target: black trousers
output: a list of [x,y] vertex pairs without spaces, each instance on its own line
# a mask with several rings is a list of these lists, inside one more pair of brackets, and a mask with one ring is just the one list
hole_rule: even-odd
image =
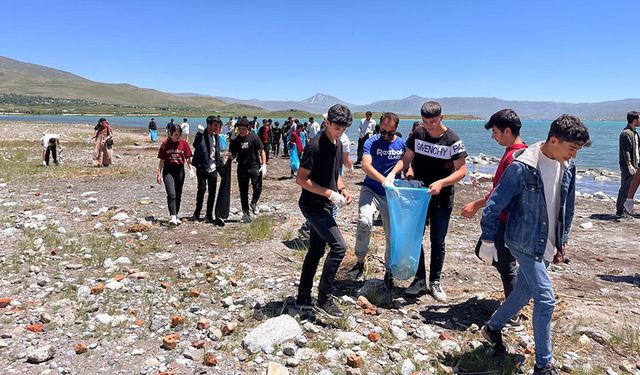
[[362,160],[364,144],[368,140],[369,136],[369,134],[365,134],[361,139],[360,137],[358,141],[357,152],[357,159],[356,163],[360,164]]
[[[436,207],[429,205],[425,226],[429,226],[429,234],[431,249],[429,282],[439,281],[440,279],[445,257],[445,240],[448,229],[452,208],[442,207]],[[424,249],[421,245],[421,250],[416,278],[426,280],[426,274]]]
[[332,214],[332,207],[307,207],[300,204],[300,208],[307,221],[310,230],[309,249],[306,255],[303,263],[298,292],[299,295],[310,295],[312,289],[314,277],[321,259],[324,256],[326,244],[330,249],[324,264],[318,288],[318,303],[322,304],[331,296],[333,285],[337,271],[344,257],[346,250],[346,243],[336,222]]
[[197,188],[196,205],[194,213],[194,217],[199,217],[203,204],[204,196],[208,186],[209,193],[207,198],[206,215],[207,218],[213,218],[213,210],[216,196],[217,176],[217,171],[211,172],[201,171],[199,168],[196,173],[197,177]]
[[45,153],[45,161],[46,165],[49,165],[50,155],[50,153],[52,157],[55,164],[58,164],[57,157],[57,152],[55,144],[54,146],[49,145],[46,150]]
[[263,146],[267,162],[269,161],[270,153],[270,144],[268,143],[264,143]]
[[243,213],[249,212],[249,202],[248,198],[249,182],[251,182],[252,188],[252,196],[251,203],[254,204],[259,200],[261,194],[262,188],[262,175],[257,171],[245,171],[238,168],[237,171],[238,184],[239,190],[242,209]]
[[167,202],[170,215],[178,215],[180,209],[181,197],[185,177],[184,166],[182,165],[164,165],[163,172],[163,179],[167,195]]
[[280,148],[280,142],[278,141],[274,141],[271,146],[271,149],[275,157],[277,157],[279,156]]

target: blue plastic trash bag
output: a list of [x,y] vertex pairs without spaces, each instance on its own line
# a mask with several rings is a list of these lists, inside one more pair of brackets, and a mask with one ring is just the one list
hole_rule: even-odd
[[300,160],[298,156],[297,150],[297,146],[294,144],[290,151],[290,164],[291,170],[296,171],[299,169],[300,165]]
[[424,230],[425,223],[430,197],[427,188],[406,187],[412,185],[400,180],[395,180],[397,193],[391,188],[385,187],[390,221],[390,234],[391,244],[389,266],[394,279],[406,280],[414,276],[417,271]]
[[221,134],[219,137],[219,143],[220,143],[219,147],[220,151],[226,151],[228,146],[228,142],[226,138],[226,136]]

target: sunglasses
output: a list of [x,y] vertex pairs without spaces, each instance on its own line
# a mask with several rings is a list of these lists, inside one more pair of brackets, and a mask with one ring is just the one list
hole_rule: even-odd
[[396,133],[396,131],[387,131],[383,129],[380,130],[380,135],[383,136],[387,136],[391,137],[395,135]]

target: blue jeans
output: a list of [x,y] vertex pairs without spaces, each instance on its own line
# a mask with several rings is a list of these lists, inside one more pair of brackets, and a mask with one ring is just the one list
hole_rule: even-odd
[[519,268],[514,289],[501,306],[492,315],[488,323],[489,327],[494,330],[501,330],[510,319],[514,316],[527,304],[532,297],[534,301],[533,318],[533,326],[537,366],[543,367],[550,363],[552,356],[551,325],[551,320],[555,305],[555,299],[552,284],[547,271],[548,261],[537,261],[532,257],[513,251],[512,252],[519,264]]

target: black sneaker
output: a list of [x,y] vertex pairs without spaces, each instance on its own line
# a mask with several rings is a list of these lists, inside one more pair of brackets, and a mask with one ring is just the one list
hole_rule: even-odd
[[220,218],[216,218],[215,221],[215,225],[220,227],[224,227],[225,226],[225,222],[224,220]]
[[384,279],[384,283],[388,291],[390,291],[393,289],[394,285],[393,277],[391,273],[387,272],[385,272]]
[[206,215],[205,218],[205,223],[213,223],[214,221],[213,217],[209,215]]
[[310,295],[304,294],[306,295],[300,294],[299,294],[296,299],[295,303],[297,308],[301,310],[310,310],[314,308],[315,301],[314,300]]
[[195,212],[193,216],[192,214],[192,221],[196,222],[200,221],[200,216],[199,214],[195,214]]
[[482,336],[492,345],[494,351],[494,355],[502,356],[507,354],[507,349],[503,342],[502,336],[502,332],[499,330],[494,330],[489,328],[488,324],[485,324],[481,331]]
[[364,262],[357,262],[347,273],[351,279],[355,281],[363,277],[364,271]]
[[336,306],[331,297],[323,303],[316,302],[313,307],[314,310],[330,318],[340,318],[344,317],[343,312]]
[[256,216],[260,215],[259,214],[259,211],[257,207],[257,203],[250,203],[250,208],[252,213]]
[[538,366],[534,366],[534,370],[533,375],[559,375],[559,372],[556,367],[552,364],[548,364],[547,366],[543,368],[539,368]]

